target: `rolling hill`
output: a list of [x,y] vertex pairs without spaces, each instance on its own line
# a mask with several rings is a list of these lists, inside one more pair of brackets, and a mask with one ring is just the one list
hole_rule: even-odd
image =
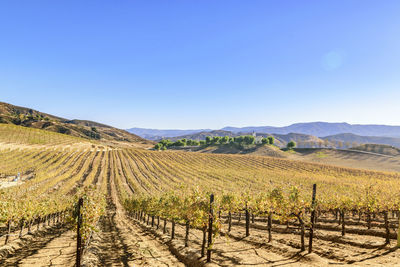
[[16,106],[6,103],[0,101],[0,123],[11,124],[50,131],[88,139],[97,140],[125,142],[146,144],[150,145],[152,142],[124,130],[119,129],[103,124],[91,121],[83,120],[70,120],[34,110],[29,108]]
[[400,138],[387,137],[373,136],[361,136],[350,133],[343,133],[345,134],[340,134],[329,136],[324,137],[321,139],[327,140],[331,142],[337,142],[348,143],[347,147],[355,146],[351,144],[353,144],[357,143],[358,144],[377,144],[393,146],[400,148]]
[[397,148],[392,146],[387,145],[369,144],[365,144],[360,146],[352,148],[352,150],[355,150],[368,152],[373,153],[390,156],[400,156],[400,149]]

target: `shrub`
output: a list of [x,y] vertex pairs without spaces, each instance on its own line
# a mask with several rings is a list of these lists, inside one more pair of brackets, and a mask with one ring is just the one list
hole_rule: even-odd
[[163,148],[164,147],[161,143],[157,143],[154,148],[154,149],[159,150]]
[[212,138],[209,136],[207,136],[205,141],[207,145],[208,144],[211,144]]
[[275,141],[275,138],[271,136],[267,137],[268,140],[268,144],[273,145]]
[[289,149],[292,149],[296,147],[296,143],[294,141],[290,141],[287,145],[288,150]]

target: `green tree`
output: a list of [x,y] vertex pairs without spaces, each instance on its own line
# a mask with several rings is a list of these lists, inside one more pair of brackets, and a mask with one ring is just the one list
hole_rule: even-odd
[[172,144],[172,145],[177,147],[186,146],[186,143],[181,140],[177,140],[177,141]]
[[200,142],[196,140],[191,140],[191,145],[194,146],[199,146],[200,144]]
[[159,142],[159,143],[166,147],[166,148],[170,147],[173,143],[168,139],[164,139]]
[[255,137],[251,135],[248,135],[244,136],[244,142],[246,145],[250,145],[255,143]]
[[220,140],[221,144],[228,144],[230,139],[230,137],[229,136],[225,136]]
[[262,138],[261,141],[262,144],[269,144],[269,140],[266,138]]
[[287,147],[289,150],[295,148],[296,146],[296,142],[292,141],[290,141],[287,145]]
[[209,136],[207,136],[206,139],[206,144],[211,144],[212,138]]
[[217,136],[215,136],[214,138],[213,136],[212,143],[213,144],[220,144],[221,137]]
[[157,143],[154,148],[154,149],[159,150],[163,148],[164,147],[161,143]]
[[268,138],[267,136],[268,142],[270,145],[273,145],[275,141],[275,138],[271,136],[269,136]]

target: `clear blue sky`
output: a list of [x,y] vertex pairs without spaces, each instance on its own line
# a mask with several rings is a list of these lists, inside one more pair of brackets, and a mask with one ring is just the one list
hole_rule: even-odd
[[267,125],[281,126],[296,122],[319,121],[362,123],[400,124],[400,1],[336,0],[327,1],[297,0],[251,1],[217,0],[103,1],[5,0],[0,2],[0,100],[69,118],[90,119],[122,128],[137,127],[164,128],[220,128],[224,126]]

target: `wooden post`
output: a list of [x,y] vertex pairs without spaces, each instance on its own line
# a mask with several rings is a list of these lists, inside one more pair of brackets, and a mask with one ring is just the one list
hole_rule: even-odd
[[32,219],[28,221],[28,233],[26,234],[32,234],[31,228],[34,223],[34,219]]
[[231,232],[232,218],[231,210],[230,212],[229,210],[228,217],[228,232]]
[[203,231],[202,229],[203,235],[202,243],[201,252],[201,257],[204,257],[205,255],[205,250],[206,238],[207,230],[207,226],[204,226]]
[[210,203],[209,218],[208,235],[208,239],[207,256],[207,262],[210,262],[211,260],[211,249],[212,243],[213,225],[213,210],[214,194],[211,194],[210,197]]
[[342,236],[346,235],[345,234],[345,211],[343,208],[341,212],[342,224]]
[[400,216],[398,216],[399,220],[399,225],[397,237],[397,247],[399,247],[400,249]]
[[314,230],[315,214],[315,208],[316,190],[316,184],[313,184],[312,202],[311,213],[311,225],[309,235],[309,243],[308,252],[311,253],[312,251],[313,234]]
[[175,236],[175,220],[172,220],[172,224],[171,228],[172,226],[171,233],[171,240],[173,240]]
[[269,212],[268,217],[268,242],[271,242],[272,240],[272,232],[271,234],[272,228],[272,212]]
[[81,208],[83,204],[83,199],[81,198],[79,198],[77,209],[77,219],[78,217],[77,224],[77,242],[76,261],[76,267],[80,267],[81,265],[81,251],[82,253],[81,246],[82,239],[81,241],[81,235],[80,230],[82,222],[81,209]]
[[185,227],[186,225],[185,230],[186,230],[185,233],[185,240],[184,244],[185,242],[185,247],[188,247],[189,233],[190,225],[189,221],[187,221]]
[[385,240],[385,244],[390,244],[390,231],[388,217],[388,211],[384,211],[384,214],[385,228],[386,235]]
[[9,243],[8,242],[11,231],[11,221],[10,219],[7,223],[7,234],[5,240],[5,244]]
[[249,230],[250,226],[250,215],[248,210],[247,203],[246,204],[245,214],[245,218],[246,222],[245,220],[246,233],[246,237],[248,237],[250,234]]
[[367,213],[367,228],[370,229],[371,229],[371,215],[369,210]]
[[21,219],[20,224],[20,229],[19,238],[23,237],[22,236],[23,231],[24,227],[25,221],[24,219]]

